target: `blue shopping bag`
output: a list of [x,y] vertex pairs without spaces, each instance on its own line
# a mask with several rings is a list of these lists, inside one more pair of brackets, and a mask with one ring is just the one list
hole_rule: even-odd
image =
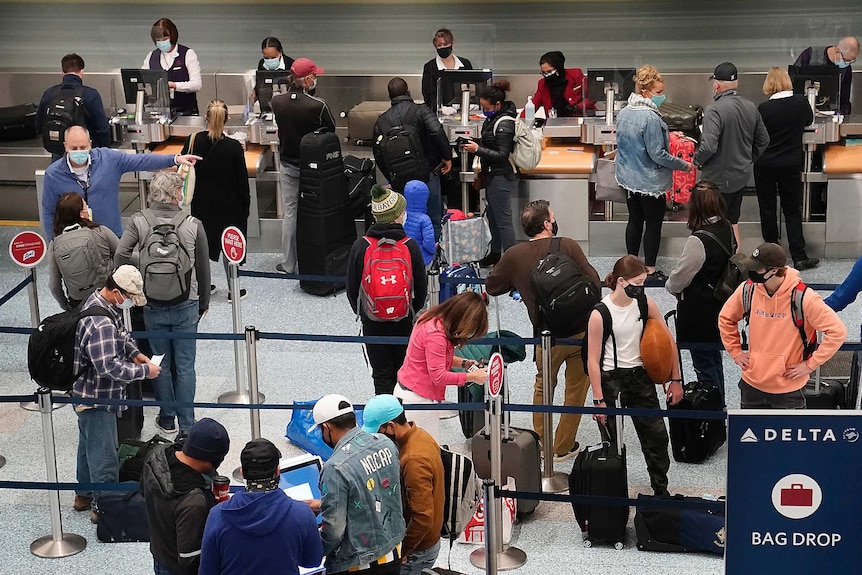
[[[312,454],[320,456],[326,462],[334,451],[324,443],[319,426],[309,431],[314,424],[312,410],[317,400],[293,402],[294,406],[291,419],[286,428],[286,438],[292,443]],[[354,409],[358,426],[363,426],[363,411],[359,409]]]

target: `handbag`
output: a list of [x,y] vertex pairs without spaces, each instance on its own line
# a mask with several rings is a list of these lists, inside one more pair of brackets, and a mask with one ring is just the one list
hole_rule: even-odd
[[490,253],[491,230],[485,215],[469,218],[457,216],[464,216],[457,210],[449,210],[444,216],[441,244],[443,248],[446,261],[450,264],[465,264],[481,260]]
[[[324,443],[320,427],[314,427],[313,408],[317,400],[303,401],[293,402],[292,416],[286,428],[286,438],[291,442],[311,454],[320,456],[326,462],[331,456],[334,450]],[[356,416],[357,426],[361,427],[363,423],[363,411],[359,409],[353,409]]]
[[146,542],[150,541],[146,503],[140,490],[128,492],[108,492],[101,495],[95,505],[95,510],[98,518],[97,529],[97,537],[99,541],[108,543],[119,542]]
[[627,194],[625,189],[620,186],[616,181],[615,174],[615,168],[616,164],[614,160],[606,158],[598,158],[596,166],[596,184],[595,188],[597,201],[610,201],[620,203],[626,203]]
[[[196,174],[194,166],[179,165],[178,169],[178,173],[183,177],[184,181],[182,190],[183,196],[183,205],[190,206],[194,196],[196,180]],[[188,150],[190,154],[193,153],[196,133],[193,133],[189,139]]]

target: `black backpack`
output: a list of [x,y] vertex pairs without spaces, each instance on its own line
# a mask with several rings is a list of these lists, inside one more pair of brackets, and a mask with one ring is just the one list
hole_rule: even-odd
[[86,367],[77,373],[73,372],[74,353],[76,345],[76,332],[79,321],[85,317],[99,316],[112,317],[109,311],[98,305],[82,311],[77,309],[64,312],[45,318],[35,331],[31,334],[28,345],[28,367],[31,378],[40,386],[59,391],[68,392],[89,367]]
[[600,292],[589,278],[584,275],[574,260],[560,250],[561,238],[555,237],[551,239],[548,255],[540,261],[530,274],[530,282],[536,297],[543,329],[548,329],[555,337],[568,337],[580,331],[586,324],[592,311],[601,298]]
[[408,181],[415,180],[428,181],[430,174],[420,136],[413,123],[420,109],[419,105],[413,104],[398,124],[385,131],[383,135],[379,136],[375,143],[377,147],[381,165],[385,168],[385,173],[394,190],[401,192]]
[[83,101],[83,86],[75,86],[70,89],[69,85],[63,84],[55,88],[45,109],[42,125],[42,137],[43,147],[50,153],[60,155],[65,153],[64,143],[65,131],[72,126],[87,126],[88,116]]
[[707,284],[713,288],[713,297],[720,302],[726,302],[740,284],[747,279],[748,274],[741,262],[746,257],[742,254],[733,254],[731,250],[714,234],[706,230],[697,230],[694,235],[701,234],[710,238],[721,247],[728,258],[721,275],[715,285]]

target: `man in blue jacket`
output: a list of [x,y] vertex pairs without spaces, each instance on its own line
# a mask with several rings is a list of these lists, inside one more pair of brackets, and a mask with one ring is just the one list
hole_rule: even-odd
[[88,131],[80,126],[73,126],[66,131],[64,146],[66,152],[65,157],[51,164],[45,172],[41,202],[42,225],[48,240],[53,239],[53,221],[57,203],[63,194],[73,191],[82,196],[92,211],[92,220],[108,227],[119,237],[124,234],[119,203],[119,189],[121,176],[127,172],[160,170],[182,164],[192,166],[201,157],[189,154],[172,156],[165,154],[130,154],[108,148],[94,148]]
[[248,573],[280,573],[286,575],[298,575],[299,567],[312,568],[319,566],[323,559],[323,549],[314,514],[307,503],[293,500],[279,486],[279,465],[281,454],[274,444],[262,437],[248,442],[241,453],[241,467],[247,491],[235,493],[227,502],[217,505],[209,513],[203,537],[200,575],[242,575]]

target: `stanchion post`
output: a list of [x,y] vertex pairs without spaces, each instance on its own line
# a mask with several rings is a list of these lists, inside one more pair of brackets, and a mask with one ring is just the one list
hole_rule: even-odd
[[[59,558],[74,555],[86,548],[87,540],[77,534],[63,533],[60,509],[59,490],[52,490],[48,492],[49,505],[51,516],[52,534],[33,541],[30,547],[31,553],[39,557],[48,558]],[[42,415],[42,426],[46,468],[47,482],[54,483],[58,482],[52,414],[52,398],[51,391],[46,388],[41,388],[36,392],[39,410]]]
[[[235,391],[227,392],[218,397],[218,403],[236,403],[240,404],[259,403],[264,402],[265,395],[258,393],[258,401],[252,402],[246,386],[246,371],[243,365],[243,345],[241,341],[234,340],[234,352],[236,387]],[[231,299],[232,309],[233,332],[239,335],[242,322],[240,298],[241,292],[238,276],[238,263],[229,263],[229,290],[232,295]]]
[[[257,360],[256,343],[259,337],[259,333],[254,326],[246,326],[245,331],[246,351],[247,349],[249,391],[250,397],[250,404],[255,405],[259,403]],[[260,414],[259,409],[255,408],[250,410],[251,436],[252,440],[257,439],[261,437],[260,424]]]
[[440,288],[440,272],[439,267],[434,267],[428,271],[428,283],[429,303],[429,307],[433,307],[439,304]]
[[494,575],[498,572],[498,565],[499,553],[502,549],[502,543],[499,532],[497,528],[501,523],[498,511],[500,500],[494,496],[495,488],[495,480],[486,478],[483,482],[483,497],[485,512],[485,543],[484,547],[485,555],[485,569],[487,574]]
[[[31,325],[35,330],[41,323],[36,280],[36,269],[31,267],[25,270],[25,276],[31,280],[28,286],[28,292],[29,306]],[[31,402],[22,402],[18,405],[23,409],[29,411],[40,411],[40,407],[36,401]],[[63,405],[59,404],[53,408],[57,409]],[[3,464],[6,464],[4,459]]]
[[[551,412],[542,412],[543,430],[542,438],[543,446],[543,459],[542,490],[546,493],[560,493],[568,490],[568,475],[563,473],[557,473],[554,469],[553,451],[554,443],[553,416]],[[553,392],[551,366],[551,356],[553,344],[550,331],[544,329],[541,333],[542,378],[543,406],[553,406]]]

